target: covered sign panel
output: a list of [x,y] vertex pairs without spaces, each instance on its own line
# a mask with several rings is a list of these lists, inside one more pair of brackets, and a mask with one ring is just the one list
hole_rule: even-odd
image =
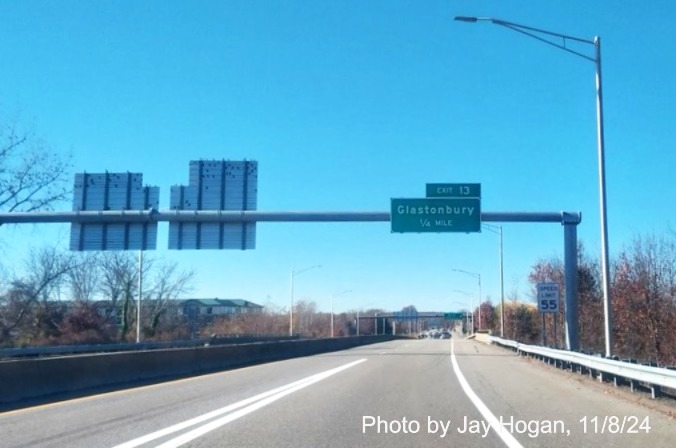
[[[159,187],[142,186],[144,176],[140,173],[106,173],[79,173],[75,175],[73,203],[73,211],[112,211],[157,209],[159,204]],[[157,231],[157,223],[111,223],[75,223],[71,224],[70,249],[76,251],[103,250],[152,250],[156,249]]]
[[[256,161],[200,161],[190,161],[189,185],[172,186],[171,191],[170,209],[175,210],[225,210],[232,211],[257,210],[257,188],[258,166]],[[255,249],[255,223],[225,223],[171,222],[169,230],[169,249]]]

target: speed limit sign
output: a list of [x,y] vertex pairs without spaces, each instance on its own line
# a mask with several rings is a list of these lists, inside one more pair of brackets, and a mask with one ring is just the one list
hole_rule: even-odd
[[537,294],[538,308],[540,313],[555,313],[559,311],[559,285],[556,283],[537,283]]

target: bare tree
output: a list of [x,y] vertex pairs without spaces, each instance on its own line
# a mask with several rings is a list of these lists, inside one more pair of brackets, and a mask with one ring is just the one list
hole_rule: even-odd
[[271,303],[267,303],[262,311],[256,312],[252,312],[238,313],[230,315],[218,316],[201,330],[203,335],[249,335],[284,336],[288,335],[288,311],[279,308]]
[[156,335],[162,315],[166,313],[172,303],[181,296],[190,292],[195,275],[194,271],[179,271],[176,263],[163,262],[158,264],[150,275],[151,279],[148,286],[147,292],[144,292],[147,314],[149,314],[149,323],[145,328],[146,334],[151,337]]
[[[126,340],[129,331],[133,322],[134,301],[136,289],[138,282],[138,270],[136,262],[132,254],[127,252],[116,252],[104,252],[101,257],[101,291],[104,297],[110,301],[110,306],[107,310],[107,317],[114,317],[110,315],[114,312],[121,322],[120,340]],[[144,268],[148,269],[151,262],[146,262]],[[121,301],[121,310],[119,305]]]
[[13,211],[31,211],[50,208],[54,203],[65,199],[69,191],[66,186],[68,181],[68,172],[70,168],[70,157],[64,157],[50,150],[45,143],[29,132],[18,129],[16,123],[0,123],[0,210]]
[[[143,270],[141,274],[143,279],[142,304],[142,319],[143,331],[150,337],[155,336],[159,329],[163,318],[181,296],[189,292],[195,275],[193,271],[180,271],[177,263],[161,262],[152,257],[148,256],[143,259]],[[137,318],[138,281],[139,277],[137,260],[133,253],[127,252],[105,252],[98,258],[100,265],[100,293],[111,302],[107,310],[110,318],[114,312],[120,323],[119,340],[126,340],[133,331]]]
[[[60,343],[109,342],[115,339],[124,340],[133,335],[136,322],[139,274],[136,258],[130,252],[106,252],[99,254],[76,254],[47,247],[31,252],[26,262],[23,276],[13,278],[8,284],[4,293],[0,295],[0,345]],[[175,299],[189,291],[194,275],[193,271],[180,271],[177,264],[159,262],[148,256],[144,262],[142,275],[146,286],[143,295],[143,321],[146,334],[153,337],[160,329],[167,336],[171,337],[180,332],[184,324],[175,312],[173,320],[163,318],[176,303]],[[89,300],[98,294],[109,300],[104,307]],[[70,292],[72,300],[63,301],[59,300],[64,285],[70,286],[63,289]]]
[[101,277],[101,255],[97,252],[85,252],[75,254],[72,269],[68,272],[67,281],[72,297],[75,301],[82,301],[87,302],[93,299],[96,294],[100,289]]
[[58,329],[60,324],[58,316],[62,314],[62,307],[54,303],[61,284],[73,265],[72,258],[69,253],[63,252],[51,247],[45,247],[31,252],[26,263],[25,276],[13,279],[9,291],[0,298],[0,339],[5,340],[13,334],[20,339],[33,339],[47,336]]
[[676,240],[664,236],[660,238],[651,235],[646,237],[636,237],[630,249],[621,253],[614,284],[614,322],[619,350],[622,354],[654,361],[661,365],[668,365],[676,362],[676,302],[674,294],[676,287]]
[[324,313],[319,313],[317,309],[317,305],[315,301],[300,300],[295,303],[294,317],[297,317],[298,320],[296,329],[297,333],[307,337],[324,337],[328,334],[330,322],[330,316]]

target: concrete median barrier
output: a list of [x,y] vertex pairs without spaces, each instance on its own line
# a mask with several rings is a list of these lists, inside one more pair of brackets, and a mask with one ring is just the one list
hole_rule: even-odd
[[107,390],[111,390],[212,372],[261,363],[347,349],[353,347],[391,340],[397,337],[388,336],[367,336],[321,339],[292,340],[203,347],[93,354],[37,359],[8,360],[0,362],[0,410],[4,410]]

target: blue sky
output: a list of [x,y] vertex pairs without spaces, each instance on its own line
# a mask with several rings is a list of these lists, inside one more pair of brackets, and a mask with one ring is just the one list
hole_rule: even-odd
[[[496,25],[453,22],[454,15],[489,16],[585,38],[602,36],[609,234],[611,258],[637,234],[661,233],[674,228],[674,119],[676,115],[676,6],[667,0],[650,2],[420,1],[67,1],[0,1],[0,113],[32,128],[56,150],[73,153],[74,172],[143,172],[145,184],[161,186],[161,208],[169,207],[169,186],[188,183],[188,161],[198,159],[253,159],[259,162],[259,211],[388,211],[391,197],[424,197],[427,182],[481,182],[483,211],[582,211],[579,236],[592,256],[600,254],[594,64]],[[421,310],[455,310],[468,300],[454,289],[477,294],[476,280],[451,269],[481,273],[483,295],[499,301],[498,237],[487,230],[479,234],[391,234],[388,223],[264,223],[258,225],[256,251],[159,251],[155,254],[196,270],[195,297],[237,297],[284,307],[289,303],[289,271],[319,264],[324,267],[296,276],[296,299],[314,300],[325,310],[332,294],[351,289],[335,301],[335,310],[377,307],[394,310],[412,304]],[[504,224],[505,291],[530,292],[527,276],[531,265],[539,259],[563,254],[563,231],[559,224]],[[1,227],[6,265],[12,266],[29,248],[43,243],[67,246],[68,226]],[[162,226],[157,247],[166,248],[166,228]],[[593,47],[576,47],[593,55]]]

